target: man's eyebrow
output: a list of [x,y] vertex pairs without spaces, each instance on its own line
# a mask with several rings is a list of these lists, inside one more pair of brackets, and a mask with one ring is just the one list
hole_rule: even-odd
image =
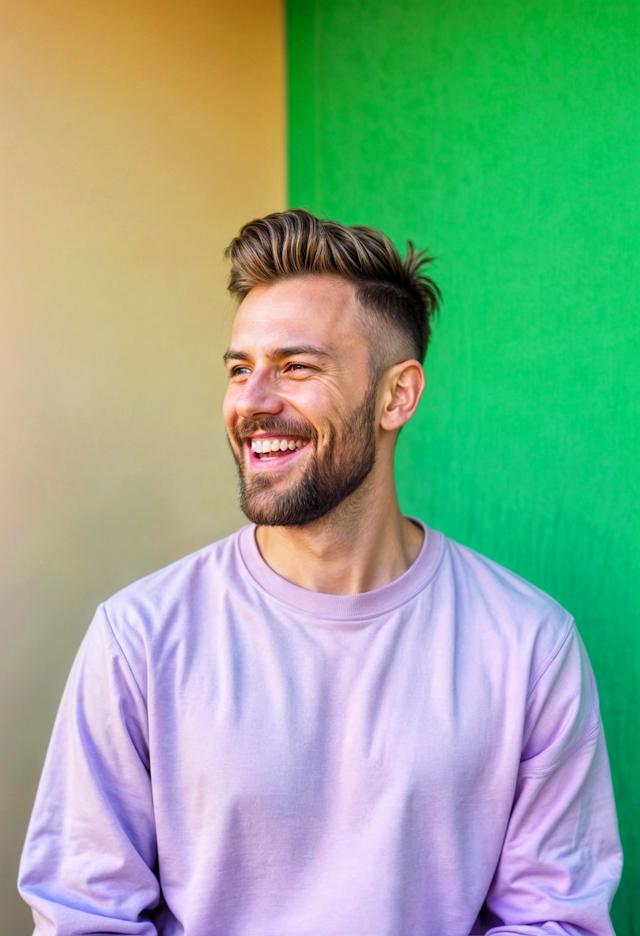
[[242,350],[238,350],[230,348],[225,353],[223,356],[223,361],[226,365],[229,361],[236,360],[250,360],[251,356],[246,352]]
[[273,356],[278,357],[286,357],[304,354],[312,355],[320,357],[330,357],[331,355],[328,350],[312,346],[291,346],[289,347],[280,348],[275,350]]
[[[327,350],[322,348],[311,346],[306,346],[299,345],[273,349],[270,353],[270,356],[276,358],[288,357],[305,354],[320,357],[332,357],[331,353]],[[245,361],[252,360],[252,356],[248,352],[238,349],[234,349],[230,348],[223,356],[223,360],[226,365],[229,361],[241,360]]]

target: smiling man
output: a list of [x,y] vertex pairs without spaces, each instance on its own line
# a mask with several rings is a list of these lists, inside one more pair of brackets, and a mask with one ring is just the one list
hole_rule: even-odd
[[223,413],[239,475],[241,505],[252,525],[125,589],[99,608],[72,669],[52,738],[23,856],[19,887],[34,911],[37,934],[132,934],[180,936],[611,936],[609,908],[620,874],[621,858],[609,770],[593,675],[572,618],[550,598],[511,573],[399,511],[392,464],[399,431],[414,414],[424,388],[423,362],[440,293],[424,269],[429,260],[409,249],[404,261],[386,236],[369,228],[340,226],[295,209],[249,223],[230,246],[230,292],[240,300],[225,361],[230,375]]

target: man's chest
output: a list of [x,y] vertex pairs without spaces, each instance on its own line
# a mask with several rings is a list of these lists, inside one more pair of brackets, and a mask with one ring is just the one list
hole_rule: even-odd
[[360,634],[310,633],[259,620],[206,646],[190,667],[182,667],[170,692],[165,682],[165,704],[152,713],[150,728],[152,773],[155,797],[188,797],[206,815],[234,811],[267,814],[303,822],[321,807],[358,817],[384,801],[419,803],[425,821],[483,798],[495,799],[497,783],[515,783],[522,726],[519,699],[508,698],[505,666],[470,649],[461,654],[455,636],[439,638],[409,619],[400,627]]

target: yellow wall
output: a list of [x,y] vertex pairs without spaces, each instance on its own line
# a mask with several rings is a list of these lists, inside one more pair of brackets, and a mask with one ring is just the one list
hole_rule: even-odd
[[223,248],[245,220],[285,206],[282,15],[278,0],[172,0],[87,0],[12,0],[3,7],[0,59],[2,161],[0,403],[0,663],[1,739],[0,915],[3,934],[29,933],[30,915],[15,893],[17,862],[55,710],[72,658],[97,603],[122,585],[236,529],[243,519],[236,506],[235,479],[219,413],[225,378],[220,359],[227,340],[231,309],[224,292]]

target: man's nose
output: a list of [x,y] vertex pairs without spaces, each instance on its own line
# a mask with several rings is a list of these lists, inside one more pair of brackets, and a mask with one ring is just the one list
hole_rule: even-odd
[[254,371],[244,383],[242,391],[236,402],[237,414],[243,418],[257,418],[263,415],[276,415],[282,411],[284,404],[282,400],[275,391],[274,379],[268,373]]

